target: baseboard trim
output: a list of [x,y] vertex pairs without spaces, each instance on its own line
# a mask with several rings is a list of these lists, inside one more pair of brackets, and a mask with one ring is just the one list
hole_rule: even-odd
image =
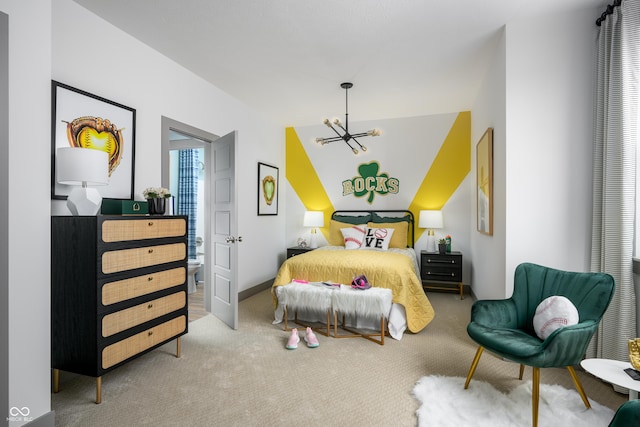
[[254,295],[262,291],[271,287],[275,278],[272,278],[262,283],[250,288],[243,291],[239,292],[238,297],[238,301],[241,301]]
[[31,427],[55,427],[55,411],[51,411],[44,414],[39,417],[28,422],[23,425]]

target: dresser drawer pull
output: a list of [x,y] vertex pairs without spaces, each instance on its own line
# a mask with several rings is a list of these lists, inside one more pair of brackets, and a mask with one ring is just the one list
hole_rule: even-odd
[[151,220],[149,223],[148,221],[148,226],[153,226],[154,224]]
[[149,309],[153,308],[153,304],[151,303],[149,304],[148,304],[147,308]]
[[150,254],[154,253],[153,252],[153,249],[149,249],[148,252]]
[[148,336],[152,336],[153,335],[153,331],[151,329],[148,333]]
[[153,279],[153,276],[149,276],[147,280],[149,281],[153,281],[154,277]]

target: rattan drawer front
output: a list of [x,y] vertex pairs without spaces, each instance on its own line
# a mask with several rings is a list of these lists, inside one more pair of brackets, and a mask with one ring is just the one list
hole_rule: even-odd
[[104,348],[102,355],[102,368],[106,369],[119,363],[139,353],[183,332],[186,327],[186,316],[180,316],[176,318],[120,341]]
[[102,304],[106,306],[112,304],[148,294],[182,284],[186,281],[186,269],[182,267],[173,269],[162,271],[104,284],[102,288]]
[[179,309],[185,307],[186,303],[186,296],[185,292],[180,292],[146,302],[105,316],[102,321],[102,336],[107,337],[130,328]]
[[109,220],[105,220],[102,224],[102,240],[105,242],[112,242],[127,241],[147,239],[184,236],[186,233],[186,221],[180,218],[174,219],[155,219]]
[[107,274],[171,262],[183,260],[186,255],[186,245],[183,243],[172,244],[146,247],[104,252],[102,256],[102,273]]

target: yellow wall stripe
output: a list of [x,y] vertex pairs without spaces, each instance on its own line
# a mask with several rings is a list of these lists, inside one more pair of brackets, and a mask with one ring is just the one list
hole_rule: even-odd
[[[420,210],[440,210],[453,194],[471,170],[471,113],[467,111],[459,113],[432,164],[416,193],[409,207],[418,222]],[[417,241],[425,230],[419,229],[416,224],[415,240]]]
[[310,160],[299,139],[298,135],[293,127],[288,127],[286,130],[286,178],[307,210],[320,211],[324,212],[324,219],[325,227],[321,229],[326,238],[328,235],[328,231],[331,215],[335,210]]

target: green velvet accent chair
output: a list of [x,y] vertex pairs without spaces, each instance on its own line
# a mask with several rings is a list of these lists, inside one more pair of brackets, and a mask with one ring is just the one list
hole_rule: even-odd
[[[468,334],[479,346],[465,382],[465,389],[467,389],[484,349],[506,359],[520,364],[519,378],[522,379],[525,365],[533,367],[532,384],[532,425],[537,427],[539,394],[540,368],[559,367],[566,367],[586,407],[591,407],[573,367],[584,358],[586,349],[596,329],[614,294],[615,284],[613,277],[605,273],[567,272],[529,263],[524,263],[517,266],[514,279],[514,290],[511,298],[503,300],[479,300],[472,305],[471,320],[467,327]],[[579,314],[579,323],[561,328],[556,330],[544,340],[539,339],[534,330],[533,319],[537,306],[545,299],[554,295],[567,297],[575,306]]]
[[608,427],[621,427],[640,426],[640,400],[634,399],[636,400],[630,400],[622,404],[615,413],[614,417]]

